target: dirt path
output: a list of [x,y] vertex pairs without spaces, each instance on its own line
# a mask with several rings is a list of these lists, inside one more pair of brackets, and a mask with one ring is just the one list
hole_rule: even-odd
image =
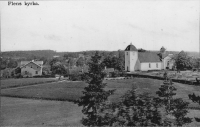
[[[40,85],[49,84],[57,82],[60,83],[58,82],[63,82],[67,80],[61,80],[62,81],[58,81],[47,83],[41,83],[32,85],[28,85],[16,87],[6,88],[7,89],[11,90],[9,89],[15,89],[29,87],[36,86]],[[67,81],[67,82],[68,82],[69,81]]]

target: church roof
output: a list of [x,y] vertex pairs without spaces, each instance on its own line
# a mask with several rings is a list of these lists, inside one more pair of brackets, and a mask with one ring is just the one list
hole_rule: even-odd
[[133,45],[132,44],[132,43],[126,47],[125,51],[137,51],[137,48]]
[[152,62],[161,62],[160,58],[159,57],[156,52],[138,52],[138,58],[141,63]]

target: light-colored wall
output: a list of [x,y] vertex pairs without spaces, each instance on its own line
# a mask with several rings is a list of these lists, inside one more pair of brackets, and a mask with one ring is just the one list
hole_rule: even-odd
[[[130,71],[132,71],[130,72],[135,71],[136,62],[138,58],[138,52],[136,51],[125,51],[125,71]],[[128,66],[128,70],[127,69]]]
[[[162,68],[162,63],[160,62],[155,63],[141,63],[140,67],[141,65],[141,71],[155,70],[161,70]],[[150,67],[149,68],[149,64],[152,66]],[[158,64],[158,67],[155,65]]]
[[173,60],[172,62],[171,57],[168,56],[164,58],[163,61],[163,69],[166,69],[168,61],[169,61],[169,69],[172,69],[173,64]]
[[137,59],[136,64],[134,70],[136,71],[140,71],[141,68],[139,59]]
[[[42,68],[38,66],[33,63],[30,63],[26,65],[26,66],[21,69],[21,74],[24,75],[25,74],[25,70],[26,71],[32,75],[30,76],[42,75]],[[38,71],[38,74],[36,74],[36,71]],[[31,67],[32,67],[32,68],[31,69]]]

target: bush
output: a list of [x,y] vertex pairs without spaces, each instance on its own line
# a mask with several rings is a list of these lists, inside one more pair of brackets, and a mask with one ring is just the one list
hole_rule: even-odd
[[19,73],[15,75],[15,78],[23,78],[23,76]]
[[36,78],[51,78],[55,76],[52,75],[36,75],[32,77]]
[[83,79],[83,74],[74,73],[76,74],[71,74],[69,75],[69,79],[73,81],[82,81]]
[[127,77],[126,72],[122,71],[123,72],[119,72],[119,76],[122,77],[126,77],[126,75]]
[[119,77],[118,71],[117,73],[116,71],[111,73],[111,77],[116,78],[114,77]]
[[193,72],[198,70],[196,69],[198,68],[193,68],[192,70]]

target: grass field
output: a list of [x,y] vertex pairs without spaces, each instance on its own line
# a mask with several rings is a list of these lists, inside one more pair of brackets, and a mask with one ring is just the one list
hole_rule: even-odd
[[[16,97],[29,98],[56,100],[62,100],[73,101],[78,99],[83,95],[82,92],[84,88],[87,84],[83,82],[67,82],[63,81],[65,82],[46,83],[46,84],[34,86],[17,88],[18,89],[5,89],[1,90],[1,94],[4,96]],[[155,96],[157,96],[155,93],[163,82],[162,80],[158,80],[145,78],[133,78],[135,79],[115,80],[106,80],[104,81],[108,84],[107,85],[106,89],[116,89],[115,93],[109,98],[112,101],[119,101],[121,96],[128,90],[130,90],[133,86],[137,88],[138,93],[144,92],[148,92]],[[174,85],[177,89],[177,93],[176,97],[180,97],[189,102],[191,107],[198,107],[199,105],[194,103],[188,99],[188,94],[195,93],[200,96],[200,86],[192,86],[178,83],[174,83]]]
[[[81,111],[82,107],[79,107],[78,105],[71,103],[73,102],[61,101],[51,101],[41,100],[23,99],[19,98],[1,97],[1,114],[0,125],[3,126],[24,126],[22,127],[31,126],[35,126],[33,127],[40,126],[83,126],[80,121],[83,116],[82,112]],[[200,112],[196,110],[189,110],[188,116],[192,118],[196,117],[200,117]],[[197,127],[200,126],[200,123],[193,120],[194,121],[187,126],[189,126],[193,127],[193,126]]]
[[7,79],[1,80],[1,89],[16,87],[23,86],[38,84],[42,83],[51,82],[57,80],[54,78],[21,78],[19,79]]
[[56,127],[60,126],[64,127],[71,126],[82,126],[80,122],[81,119],[83,115],[81,111],[81,107],[78,107],[78,105],[65,101],[53,101],[39,100],[25,99],[17,98],[1,97],[1,113],[0,126],[3,127],[3,126],[10,127],[39,127],[43,126],[48,127]]
[[[67,101],[73,101],[77,99],[82,96],[82,92],[84,88],[87,84],[83,82],[72,82],[62,81],[64,82],[47,83],[40,85],[34,85],[26,87],[22,87],[14,89],[2,89],[0,93],[4,96],[9,96],[27,98],[43,99],[45,100],[22,99],[19,98],[1,97],[1,118],[0,125],[11,126],[82,126],[80,121],[83,115],[81,112],[82,107],[78,107],[78,105],[72,103]],[[137,92],[141,93],[142,92],[149,92],[153,94],[151,95],[157,96],[155,93],[163,82],[162,80],[158,80],[145,78],[132,78],[134,79],[116,80],[104,80],[107,84],[106,89],[116,89],[114,95],[110,96],[109,100],[114,101],[119,101],[121,96],[128,90],[130,90],[133,86],[137,88]],[[180,97],[189,102],[190,102],[190,107],[200,107],[198,104],[194,103],[188,99],[188,94],[195,93],[200,96],[200,86],[196,86],[177,83],[174,83],[174,85],[177,89],[177,93],[176,97]],[[196,117],[200,117],[200,114],[199,110],[189,110],[188,116],[192,118]],[[193,118],[193,122],[188,126],[200,126],[200,122],[195,122]],[[48,101],[45,99],[56,100],[68,100],[66,101]]]

